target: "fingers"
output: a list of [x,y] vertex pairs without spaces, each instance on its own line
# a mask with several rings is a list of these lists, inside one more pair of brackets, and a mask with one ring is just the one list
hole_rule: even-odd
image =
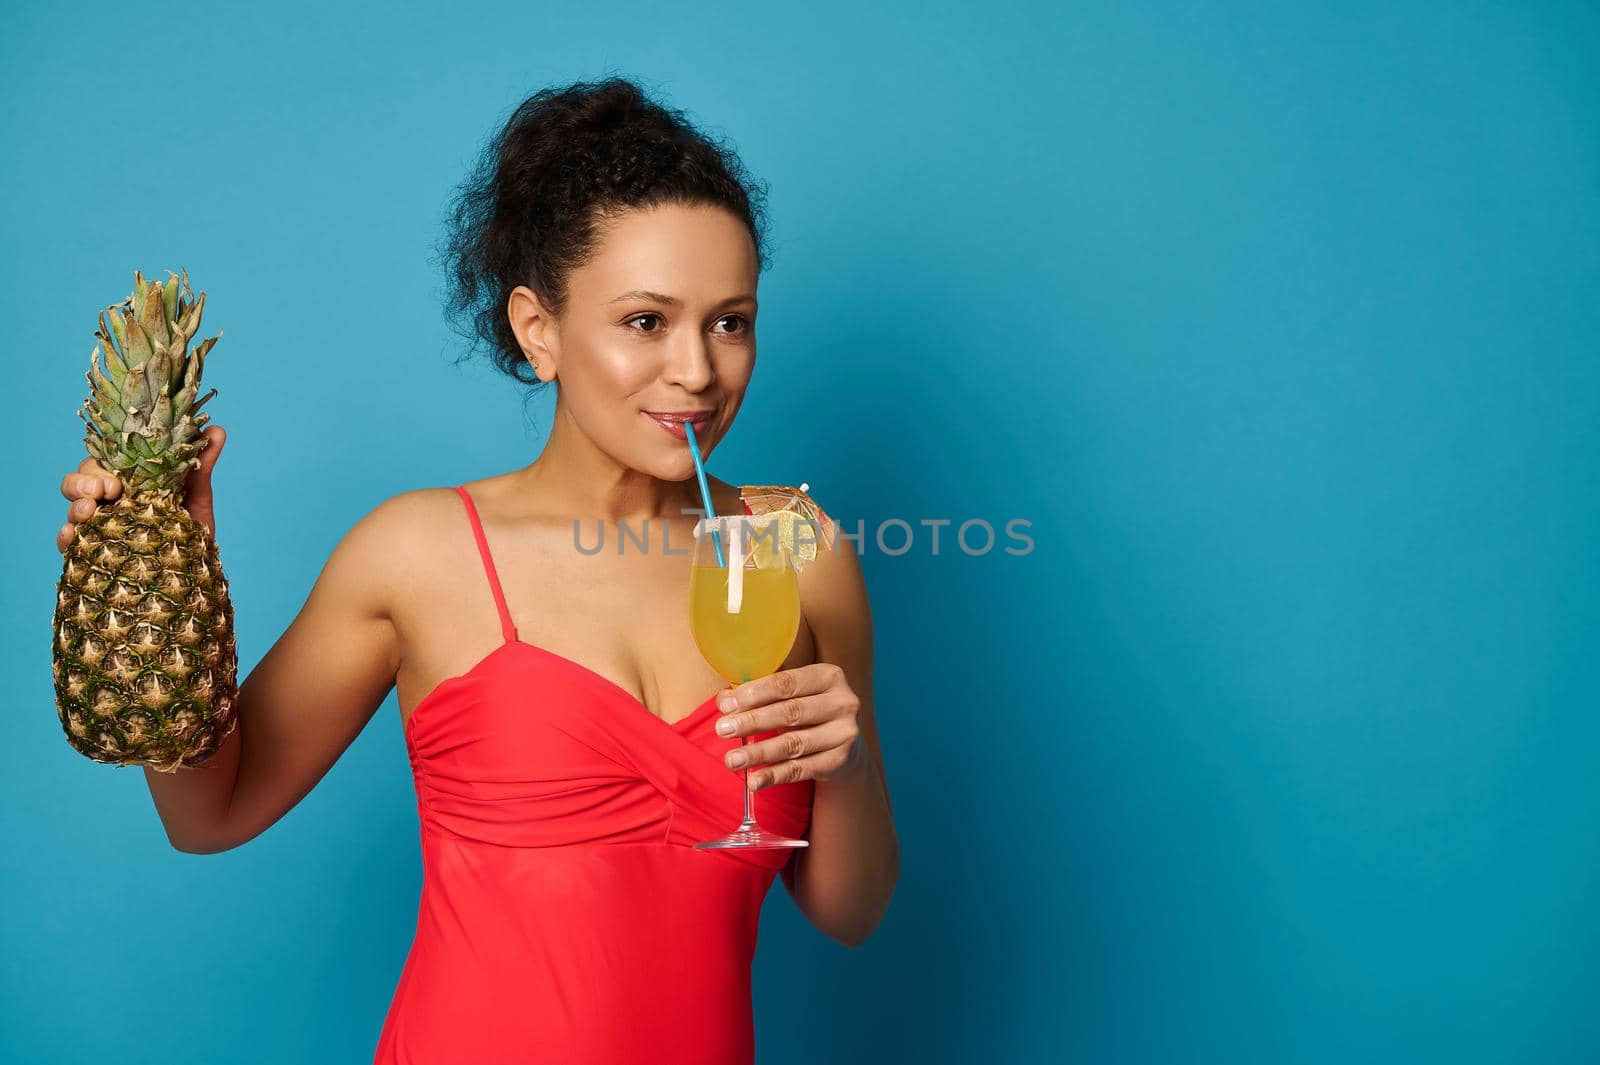
[[184,489],[185,509],[196,519],[214,531],[212,474],[226,440],[226,432],[220,426],[212,425],[205,428],[204,435],[208,444],[200,451],[195,464],[186,472]]
[[[782,702],[819,694],[836,684],[842,676],[842,670],[835,664],[820,662],[777,672],[765,677],[743,683],[718,696],[717,705],[725,714],[752,707],[777,706]],[[800,722],[787,723],[782,715],[769,715],[764,719],[774,722],[770,727],[781,725],[792,727]]]
[[[794,783],[807,779],[824,779],[843,769],[851,762],[858,732],[854,722],[842,720],[802,732],[786,733],[780,737],[745,746],[729,753],[730,757],[740,750],[753,756],[747,780],[749,789],[755,791],[772,784]],[[798,744],[779,744],[784,754],[768,758],[763,752],[771,749],[771,745],[789,737],[803,737]],[[801,751],[796,755],[787,755],[788,750]]]
[[725,736],[743,736],[777,731],[776,735],[729,750],[724,762],[731,771],[751,767],[747,778],[752,791],[770,784],[826,777],[850,763],[859,733],[859,699],[848,685],[842,669],[834,664],[822,662],[787,670],[741,685],[719,695],[717,704],[725,716],[717,722],[716,733]]
[[76,526],[93,514],[97,506],[94,498],[81,498],[73,501],[68,508],[68,521],[58,531],[56,538],[56,545],[59,552],[65,554],[75,536]]
[[190,470],[190,478],[202,480],[208,484],[212,470],[218,461],[226,440],[226,432],[221,426],[211,425],[206,428],[203,433],[207,441],[207,446],[202,449],[198,457],[199,466]]
[[786,670],[740,685],[718,696],[718,707],[726,716],[716,724],[716,732],[723,736],[746,735],[776,729],[793,729],[831,719],[851,711],[859,702],[845,680],[843,670],[835,664],[820,662]]
[[121,479],[100,465],[91,455],[81,461],[77,471],[64,476],[61,483],[62,495],[70,501],[67,513],[67,523],[57,530],[56,543],[58,551],[64,554],[69,548],[75,533],[75,525],[92,516],[101,500],[113,500],[121,495]]
[[70,500],[81,498],[113,498],[120,493],[121,482],[119,478],[103,467],[92,457],[86,457],[79,465],[77,471],[64,476],[61,483],[61,490],[64,497]]
[[854,714],[833,717],[813,727],[786,731],[759,741],[745,743],[727,752],[724,758],[726,767],[735,770],[750,767],[753,775],[757,766],[778,766],[785,763],[803,762],[810,756],[842,748],[848,754],[848,747],[860,733]]

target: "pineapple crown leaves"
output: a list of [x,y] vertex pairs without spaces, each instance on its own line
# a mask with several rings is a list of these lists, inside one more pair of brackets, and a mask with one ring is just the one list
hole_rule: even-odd
[[92,389],[79,414],[89,428],[84,441],[90,454],[105,468],[123,478],[131,494],[139,492],[178,493],[190,468],[200,466],[196,455],[207,445],[202,430],[210,415],[198,412],[217,390],[196,399],[205,357],[224,331],[187,349],[199,328],[206,293],[194,298],[185,269],[180,277],[169,272],[168,281],[147,280],[135,269],[133,295],[102,310],[87,378]]

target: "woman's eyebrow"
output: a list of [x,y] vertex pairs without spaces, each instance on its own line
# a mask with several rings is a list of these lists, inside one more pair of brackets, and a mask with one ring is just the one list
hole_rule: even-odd
[[[633,299],[640,299],[657,302],[669,306],[677,307],[682,305],[682,301],[675,297],[647,290],[631,290],[611,299],[610,303],[622,302]],[[721,300],[716,306],[721,306],[741,302],[755,302],[755,296],[751,294],[742,294]]]
[[671,306],[681,306],[681,301],[674,297],[645,290],[631,290],[616,297],[609,302],[614,303],[634,299],[643,299],[661,303]]

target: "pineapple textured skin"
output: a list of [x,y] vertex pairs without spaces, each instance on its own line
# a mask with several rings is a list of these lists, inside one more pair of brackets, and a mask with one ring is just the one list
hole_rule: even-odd
[[94,761],[122,765],[143,764],[167,773],[204,763],[236,725],[237,659],[232,606],[215,543],[207,528],[169,500],[120,498],[80,524],[65,560],[55,608],[53,669],[58,716],[70,745]]

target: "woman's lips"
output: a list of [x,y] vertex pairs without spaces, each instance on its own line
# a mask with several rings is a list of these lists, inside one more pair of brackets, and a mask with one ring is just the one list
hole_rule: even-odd
[[692,420],[698,440],[705,435],[710,424],[712,412],[707,411],[694,414],[693,416],[660,414],[649,412],[642,412],[645,416],[670,434],[682,440],[687,440],[687,434],[684,428],[684,421]]

